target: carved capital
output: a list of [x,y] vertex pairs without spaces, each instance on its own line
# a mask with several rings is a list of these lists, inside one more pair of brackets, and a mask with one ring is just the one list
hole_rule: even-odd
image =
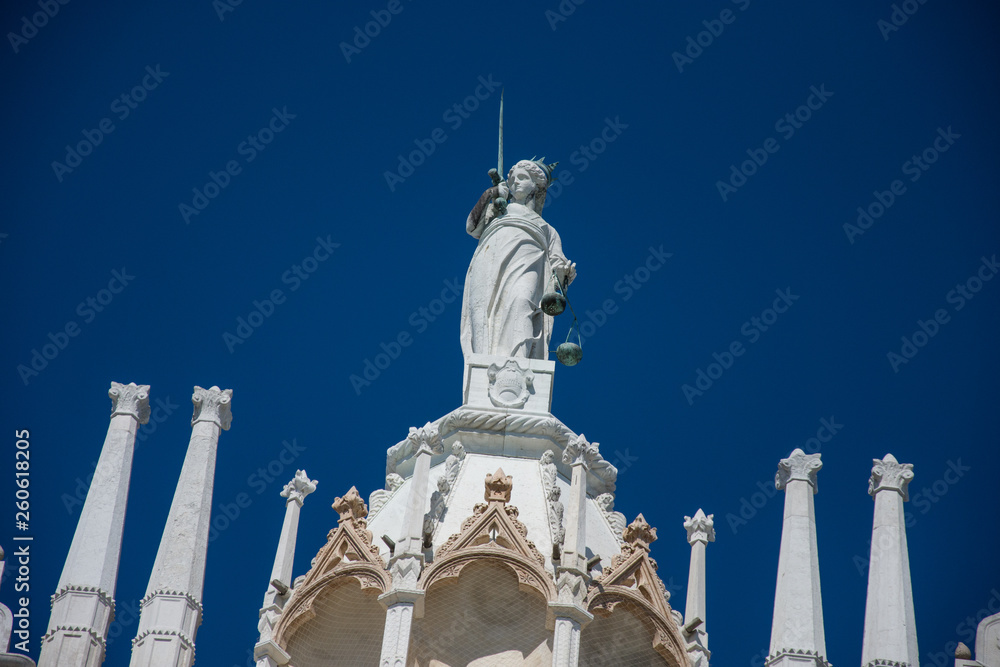
[[904,501],[908,501],[908,485],[914,476],[912,464],[900,464],[891,454],[887,454],[882,460],[874,459],[869,485],[869,494],[874,498],[879,491],[886,490],[892,490],[900,493]]
[[220,426],[221,430],[229,430],[232,420],[231,407],[232,389],[221,390],[216,385],[207,390],[199,386],[195,386],[191,401],[194,405],[194,411],[191,424],[203,421],[212,422]]
[[626,543],[631,546],[640,548],[647,552],[649,551],[649,545],[657,539],[656,530],[645,520],[641,512],[634,521],[626,527],[623,533],[623,537]]
[[487,474],[485,480],[485,499],[490,502],[496,501],[506,503],[510,501],[512,488],[512,476],[506,476],[501,468],[492,474]]
[[563,452],[562,460],[565,464],[573,466],[578,465],[584,465],[588,470],[593,462],[601,460],[599,450],[599,443],[590,443],[582,433],[570,439],[570,440]]
[[422,427],[418,428],[414,427],[410,427],[407,439],[411,447],[414,455],[425,453],[438,454],[443,452],[443,444],[440,434],[439,427],[435,424],[428,422]]
[[356,487],[352,486],[350,490],[342,497],[337,497],[331,507],[340,514],[339,522],[343,522],[347,520],[355,521],[363,519],[368,516],[368,510]]
[[309,479],[305,470],[298,470],[292,480],[286,484],[280,494],[281,497],[287,498],[286,504],[293,501],[302,506],[305,497],[317,489],[318,481]]
[[784,490],[789,481],[795,480],[808,482],[813,488],[813,493],[817,493],[817,473],[822,467],[821,457],[820,453],[812,454],[806,454],[803,450],[796,448],[789,457],[781,460],[775,479],[775,485],[778,490]]
[[683,525],[687,532],[687,539],[690,545],[697,541],[704,543],[715,541],[714,520],[714,514],[705,515],[702,509],[699,508],[693,518],[685,516]]
[[149,395],[150,385],[138,385],[134,383],[124,384],[112,381],[108,396],[112,399],[112,417],[116,415],[129,415],[136,419],[139,424],[147,424],[150,416]]

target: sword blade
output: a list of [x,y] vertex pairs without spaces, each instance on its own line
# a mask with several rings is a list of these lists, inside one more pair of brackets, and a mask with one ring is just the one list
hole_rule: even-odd
[[500,106],[499,127],[498,156],[498,173],[501,179],[505,180],[505,177],[503,167],[503,88],[501,94]]

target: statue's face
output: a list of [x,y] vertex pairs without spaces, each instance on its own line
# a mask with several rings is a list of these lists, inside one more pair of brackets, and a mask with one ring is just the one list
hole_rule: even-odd
[[512,184],[511,187],[511,194],[514,200],[520,202],[526,201],[536,190],[536,186],[527,169],[521,168],[516,168],[511,175]]

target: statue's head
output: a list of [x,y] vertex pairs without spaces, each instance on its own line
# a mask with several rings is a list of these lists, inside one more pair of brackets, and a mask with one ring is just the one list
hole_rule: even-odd
[[557,163],[545,164],[543,158],[539,160],[522,160],[516,163],[510,170],[507,177],[507,184],[513,200],[531,208],[537,213],[541,215],[552,171]]
[[551,450],[547,450],[541,455],[540,462],[543,465],[551,463],[554,461],[554,454]]

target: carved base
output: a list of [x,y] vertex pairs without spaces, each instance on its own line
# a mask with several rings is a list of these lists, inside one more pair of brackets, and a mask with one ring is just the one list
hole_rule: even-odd
[[476,354],[465,358],[465,371],[463,383],[463,406],[542,413],[550,413],[555,365],[554,361]]
[[53,596],[49,630],[42,638],[42,649],[38,664],[45,667],[98,667],[104,659],[106,633],[114,616],[114,602],[106,592],[94,587],[66,586]]
[[200,603],[190,595],[182,592],[165,590],[152,593],[143,600],[138,632],[133,644],[131,667],[189,667],[193,664],[195,651],[194,640],[201,618],[202,609]]
[[766,667],[830,667],[824,656],[819,655],[813,651],[796,649],[782,649],[769,656],[765,663]]

